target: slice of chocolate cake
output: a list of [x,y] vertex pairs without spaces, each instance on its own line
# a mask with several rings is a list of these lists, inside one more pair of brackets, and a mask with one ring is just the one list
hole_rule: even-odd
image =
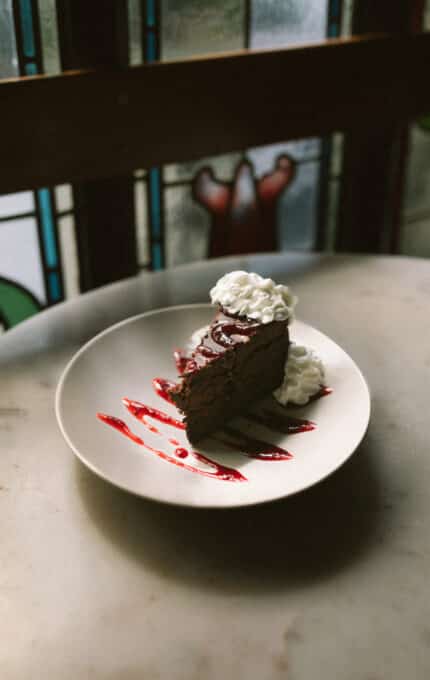
[[195,442],[226,424],[232,417],[245,413],[251,404],[269,394],[283,382],[289,344],[288,324],[292,316],[295,300],[286,286],[276,286],[273,281],[245,272],[232,272],[221,279],[211,292],[212,300],[219,308],[212,322],[196,347],[183,359],[181,382],[170,391],[171,399],[185,415],[184,420],[189,441]]

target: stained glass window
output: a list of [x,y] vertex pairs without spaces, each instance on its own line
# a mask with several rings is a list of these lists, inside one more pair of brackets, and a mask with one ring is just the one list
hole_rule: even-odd
[[[226,229],[231,235],[224,241],[233,251],[238,246],[233,233],[253,228],[254,222],[263,220],[271,239],[267,242],[277,248],[310,250],[320,243],[321,225],[328,226],[328,247],[332,242],[336,226],[338,183],[341,172],[341,134],[328,139],[307,139],[250,149],[193,162],[172,164],[157,168],[135,169],[134,188],[138,257],[139,267],[157,269],[216,254],[218,246],[214,237]],[[347,31],[353,0],[232,0],[128,0],[129,26],[129,59],[131,64],[188,57],[192,55],[252,48],[279,47],[322,40]],[[69,184],[0,197],[0,324],[8,327],[27,314],[77,294],[79,290],[79,267],[75,231],[73,196]],[[0,77],[60,72],[60,66],[56,0],[5,0],[0,5]],[[220,212],[219,198],[222,194],[231,198],[230,208]],[[16,306],[19,295],[21,315],[10,316],[3,310]]]
[[[65,185],[57,188],[44,187],[32,192],[24,192],[0,196],[0,313],[2,328],[8,327],[45,306],[54,304],[78,292],[78,271],[73,220],[73,209],[70,187]],[[34,0],[21,0],[17,2],[4,2],[0,8],[0,36],[1,56],[0,77],[15,75],[32,75],[45,72],[55,72],[59,70],[57,25],[54,0],[44,0],[38,3]]]
[[[219,216],[214,215],[210,204],[196,200],[195,185],[203,167],[209,168],[213,175],[213,188],[226,183],[233,186],[240,163],[247,161],[257,183],[266,175],[275,172],[277,160],[285,154],[294,165],[294,175],[279,192],[275,214],[276,224],[265,225],[274,230],[276,246],[283,249],[312,249],[316,245],[322,222],[329,218],[331,233],[335,228],[341,138],[339,134],[336,139],[337,168],[332,172],[332,140],[308,139],[254,149],[244,149],[241,154],[228,154],[192,163],[183,163],[152,169],[148,177],[146,203],[149,208],[148,228],[152,230],[152,267],[169,266],[211,255],[210,235]],[[280,47],[303,42],[318,41],[341,34],[341,2],[324,0],[288,0],[234,0],[205,3],[197,0],[162,0],[157,14],[154,2],[142,2],[136,20],[143,21],[143,61],[183,58],[195,54],[250,48]],[[226,229],[233,229],[232,215],[224,217]],[[246,193],[246,184],[242,178],[241,191]],[[239,187],[233,188],[239,201]],[[136,2],[130,1],[131,14]],[[136,44],[132,50],[138,54]],[[256,197],[261,205],[262,198]]]

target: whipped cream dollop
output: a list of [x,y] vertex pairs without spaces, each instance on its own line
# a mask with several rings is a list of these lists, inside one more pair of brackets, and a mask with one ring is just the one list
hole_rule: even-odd
[[295,307],[297,303],[297,299],[287,286],[275,283],[271,278],[264,278],[257,274],[243,271],[233,271],[223,276],[210,291],[211,300],[213,304],[219,304],[228,314],[244,316],[264,324],[274,321],[280,321],[293,318]]
[[307,403],[312,396],[316,394],[324,383],[324,368],[321,360],[311,348],[291,343],[288,357],[285,368],[284,382],[273,394],[276,400],[283,405],[289,403],[299,405],[303,405]]

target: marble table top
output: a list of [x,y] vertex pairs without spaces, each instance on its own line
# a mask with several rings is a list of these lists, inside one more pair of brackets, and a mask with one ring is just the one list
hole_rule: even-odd
[[[38,315],[0,337],[0,680],[282,680],[387,680],[427,680],[430,676],[430,456],[429,423],[430,345],[430,261],[397,257],[281,255],[221,259],[139,277],[95,291]],[[53,413],[56,383],[67,361],[84,342],[111,324],[142,311],[175,304],[206,301],[208,289],[221,274],[232,269],[249,269],[290,284],[300,297],[299,316],[329,335],[350,353],[368,380],[372,394],[372,415],[368,434],[356,454],[333,476],[303,494],[265,506],[235,510],[203,511],[164,506],[134,497],[97,478],[79,463],[62,439]]]

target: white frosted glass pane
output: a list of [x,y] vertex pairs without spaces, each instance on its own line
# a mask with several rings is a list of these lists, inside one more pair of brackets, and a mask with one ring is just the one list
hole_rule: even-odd
[[24,218],[0,223],[0,276],[14,280],[26,288],[42,303],[46,302],[42,268],[40,260],[39,247],[36,220],[32,218]]
[[128,0],[128,17],[129,39],[129,61],[131,65],[142,64],[142,28],[141,5],[141,0]]
[[0,78],[4,78],[17,76],[19,72],[13,21],[12,4],[12,0],[0,0]]
[[419,217],[420,213],[430,210],[430,132],[421,130],[417,125],[411,126],[410,149],[407,172],[406,185],[404,199],[404,213],[407,218],[414,217]]
[[330,172],[331,176],[336,176],[340,175],[342,171],[343,161],[343,151],[344,135],[341,133],[334,133],[331,138],[332,140],[331,163]]
[[430,30],[430,0],[427,0],[426,5],[424,19],[424,30]]
[[321,153],[321,140],[317,138],[309,138],[309,139],[273,144],[248,150],[246,154],[253,164],[257,175],[260,175],[272,171],[276,157],[284,153],[290,156],[295,160],[299,161],[311,159],[315,159]]
[[340,189],[340,185],[339,180],[333,180],[329,182],[328,203],[326,221],[326,228],[327,232],[326,241],[326,251],[332,251],[335,249],[335,243],[337,227],[338,209]]
[[404,223],[403,227],[400,248],[400,252],[405,255],[413,256],[430,257],[430,213],[426,219]]
[[303,250],[308,250],[314,247],[315,240],[318,198],[319,174],[320,162],[310,162],[297,166],[295,178],[282,195],[278,205],[279,235],[279,241],[282,250],[298,249]]
[[147,189],[146,182],[142,181],[135,182],[135,206],[136,228],[137,246],[138,262],[139,266],[144,266],[150,263],[149,234],[148,223],[147,200]]
[[62,261],[63,275],[65,290],[65,294],[66,300],[79,294],[79,268],[75,230],[74,215],[68,215],[58,219],[58,230]]
[[239,153],[228,154],[200,159],[201,160],[177,164],[173,164],[164,166],[164,177],[166,182],[191,180],[199,169],[205,166],[212,167],[218,179],[225,180],[229,180],[233,177],[234,170],[241,157]]
[[279,47],[302,42],[320,41],[326,37],[327,14],[327,0],[251,0],[251,37],[250,44],[251,48]]
[[29,191],[30,192],[21,192],[12,194],[0,195],[0,217],[6,217],[12,215],[17,215],[34,211],[35,209],[33,192]]
[[63,185],[59,185],[55,188],[56,206],[57,210],[60,212],[68,211],[73,209],[73,204],[72,187],[68,183]]
[[58,31],[57,27],[56,4],[55,0],[39,0],[39,10],[41,34],[44,72],[49,74],[61,72],[59,53]]
[[210,53],[241,49],[244,45],[244,2],[240,0],[231,0],[211,2],[201,2],[197,0],[161,0],[161,39],[162,59],[175,59],[202,53]]
[[165,190],[164,196],[165,200],[166,234],[166,253],[167,267],[205,258],[207,254],[210,221],[210,217],[204,208],[193,201],[190,187],[172,187]]
[[352,17],[354,4],[354,0],[343,0],[342,13],[342,17],[341,36],[350,36],[352,32]]

